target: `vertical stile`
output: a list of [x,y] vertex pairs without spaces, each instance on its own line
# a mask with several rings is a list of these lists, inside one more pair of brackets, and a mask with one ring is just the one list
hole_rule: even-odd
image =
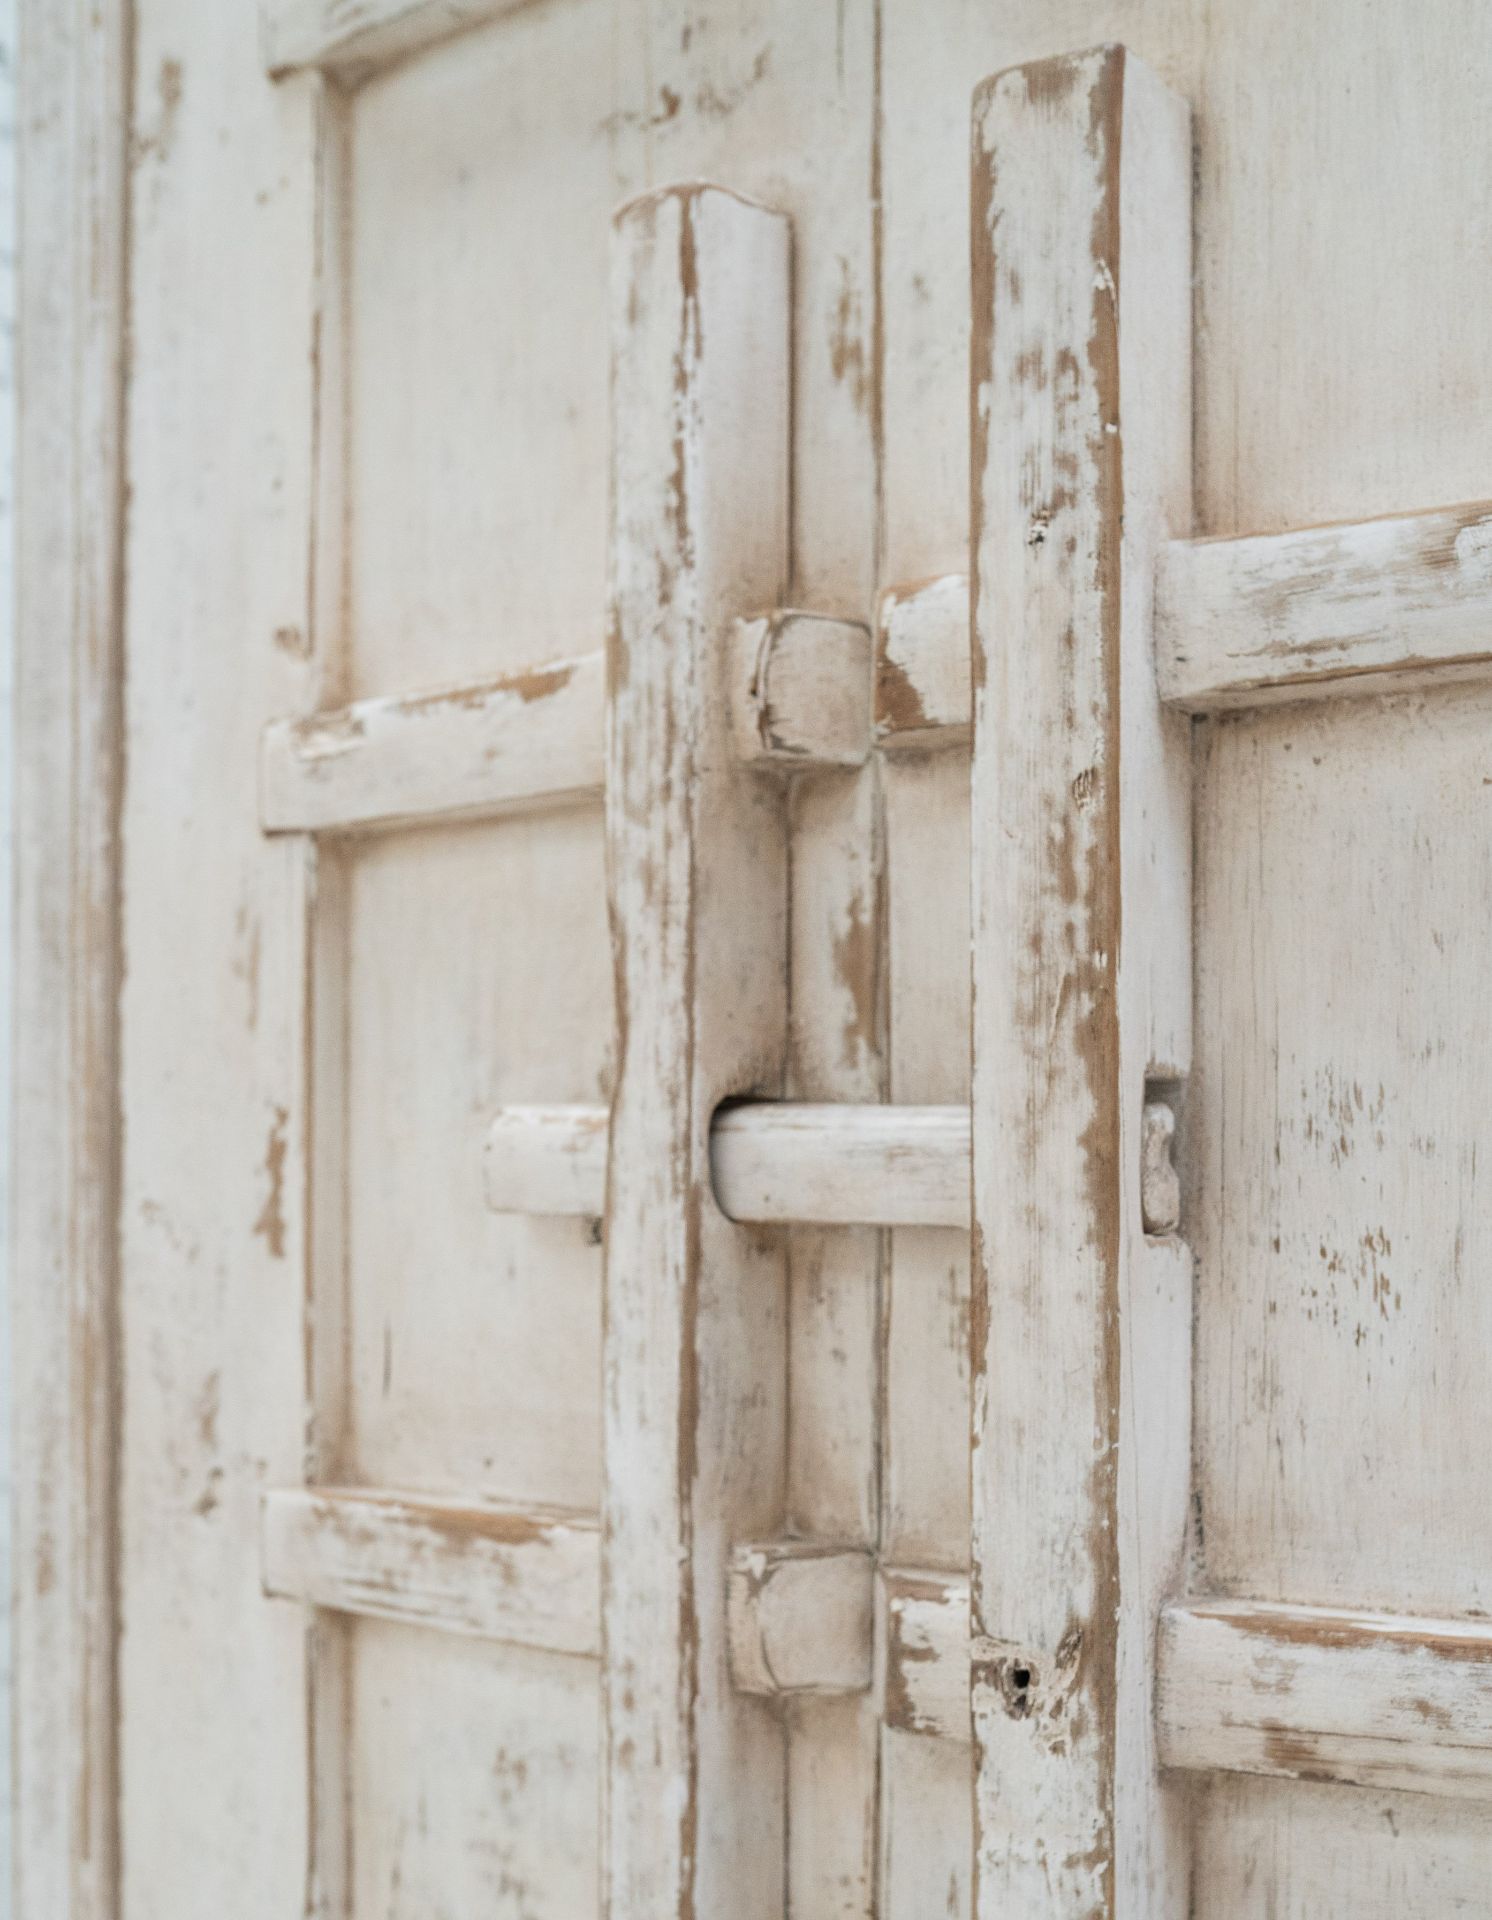
[[[292,1162],[304,1167],[304,1472],[307,1485],[334,1483],[350,1475],[344,1454],[346,1414],[346,1137],[347,852],[313,834],[297,834],[285,847],[293,873],[295,971],[305,982],[294,1138],[303,1145]],[[311,298],[312,362],[315,372],[309,433],[311,496],[307,534],[305,663],[298,692],[305,713],[342,699],[348,652],[345,629],[347,220],[350,195],[350,119],[347,94],[320,72],[288,82],[285,92],[305,91],[313,156],[314,226]],[[307,1914],[317,1920],[343,1920],[350,1910],[352,1885],[349,1727],[351,1626],[343,1617],[315,1608],[307,1614]]]
[[607,836],[620,1046],[610,1145],[606,1236],[605,1381],[603,1908],[612,1920],[781,1920],[784,1863],[783,1732],[768,1706],[731,1690],[725,1634],[725,1572],[732,1540],[773,1537],[782,1525],[785,1464],[785,1273],[781,1247],[725,1220],[712,1199],[708,1138],[713,1110],[727,1096],[780,1091],[786,1028],[786,855],[782,791],[736,768],[726,682],[732,618],[779,602],[787,564],[789,229],[782,218],[714,187],[694,186],[644,196],[617,215],[613,288],[612,600],[608,668]]
[[1190,1258],[1178,1239],[1146,1239],[1139,1192],[1146,1082],[1179,1083],[1188,1069],[1190,1017],[1187,729],[1158,707],[1151,657],[1151,588],[1158,540],[1188,530],[1190,393],[1190,146],[1187,110],[1122,48],[1109,47],[1000,74],[974,97],[973,178],[974,1085],[974,1355],[973,1704],[977,1759],[976,1913],[981,1920],[1123,1915],[1158,1920],[1187,1912],[1187,1853],[1170,1793],[1157,1778],[1150,1712],[1156,1607],[1184,1552],[1188,1487]]

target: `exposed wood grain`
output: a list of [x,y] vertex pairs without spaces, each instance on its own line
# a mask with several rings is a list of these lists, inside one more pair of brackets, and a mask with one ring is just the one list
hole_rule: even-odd
[[[710,1155],[715,1201],[730,1219],[763,1224],[959,1226],[967,1215],[969,1180],[969,1122],[966,1108],[913,1108],[766,1102],[729,1106],[717,1112],[711,1130]],[[604,1207],[607,1116],[605,1108],[575,1106],[506,1108],[494,1119],[487,1140],[488,1201],[497,1212],[598,1216]]]
[[1161,1615],[1157,1707],[1161,1759],[1170,1767],[1251,1773],[1479,1800],[1492,1799],[1492,1633],[1484,1620],[1426,1618],[1224,1600],[1169,1607]]
[[260,821],[267,832],[330,832],[394,826],[432,819],[458,819],[599,799],[604,773],[604,657],[598,652],[489,681],[419,696],[372,698],[301,720],[274,722],[263,735],[260,769]]
[[600,1530],[596,1518],[552,1509],[523,1509],[364,1489],[323,1487],[267,1492],[262,1507],[262,1571],[266,1593],[323,1608],[481,1637],[547,1651],[597,1657],[600,1650]]
[[723,1219],[710,1194],[709,1127],[722,1098],[780,1088],[786,1039],[787,867],[781,792],[735,767],[725,689],[730,619],[780,602],[788,552],[789,230],[784,219],[717,188],[688,186],[631,202],[616,219],[613,291],[612,607],[608,661],[607,841],[620,1046],[611,1129],[606,1223],[603,1908],[615,1920],[766,1919],[780,1915],[786,1843],[782,1738],[769,1710],[730,1688],[723,1603],[729,1541],[781,1534],[786,1436],[785,1270],[782,1252]]
[[117,1911],[116,1504],[118,1107],[116,1006],[121,974],[117,836],[120,782],[125,246],[130,30],[125,8],[26,0],[20,9],[20,232],[14,736],[14,927],[7,1290],[12,1317],[14,1476],[11,1643],[14,1910],[40,1920],[105,1920]]
[[512,12],[529,0],[263,0],[264,61],[271,76],[281,77],[300,68],[321,68],[354,85],[380,68],[476,26]]
[[1156,668],[1163,698],[1193,713],[1344,694],[1406,690],[1438,680],[1492,677],[1492,503],[1483,501],[1436,510],[1261,536],[1164,543],[1159,554],[1156,599]]
[[729,1563],[727,1601],[731,1667],[735,1685],[743,1691],[773,1698],[863,1692],[871,1687],[873,1562],[867,1551],[790,1541],[735,1547]]
[[888,589],[881,597],[876,638],[875,687],[875,735],[882,748],[966,745],[970,736],[972,701],[969,668],[969,593],[967,577],[960,574]]
[[974,1723],[978,1763],[975,1903],[978,1916],[1182,1916],[1188,1911],[1188,1844],[1156,1773],[1149,1697],[1155,1605],[1180,1568],[1189,1480],[1189,1262],[1144,1235],[1140,1191],[1142,1111],[1149,1072],[1185,1073],[1189,1031],[1187,738],[1156,702],[1149,645],[1155,542],[1189,517],[1190,139],[1187,109],[1122,47],[1012,69],[978,91],[974,107],[973,513],[974,687]]
[[853,767],[863,763],[871,747],[870,706],[871,644],[869,630],[860,623],[786,610],[737,623],[733,643],[736,654],[731,690],[738,752],[745,763],[790,769],[815,765]]
[[894,1569],[883,1572],[878,1582],[878,1599],[882,1612],[880,1643],[883,1650],[883,1712],[887,1725],[901,1731],[938,1737],[966,1744],[971,1740],[969,1591],[968,1580],[937,1574]]

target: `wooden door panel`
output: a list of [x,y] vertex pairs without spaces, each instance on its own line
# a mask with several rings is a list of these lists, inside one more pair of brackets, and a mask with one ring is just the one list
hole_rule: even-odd
[[[1475,401],[1485,384],[1478,12],[1421,22],[1254,5],[611,5],[595,0],[270,0],[263,22],[136,0],[123,708],[117,1618],[87,1617],[89,1763],[119,1804],[72,1872],[106,1920],[117,1837],[121,1914],[740,1915],[739,1919],[1488,1913],[1487,1788],[1477,1195],[1492,580]],[[29,1812],[22,1850],[55,1846],[56,1820]],[[115,1497],[85,1474],[79,1516]]]

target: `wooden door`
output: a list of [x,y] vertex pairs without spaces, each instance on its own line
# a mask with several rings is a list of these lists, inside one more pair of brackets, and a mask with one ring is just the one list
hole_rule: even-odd
[[1219,5],[341,0],[43,8],[31,17],[20,673],[18,1911],[35,1920],[256,1916],[678,1920],[1492,1915],[1491,1543],[1480,1455],[1482,926],[1491,882],[1492,505],[1475,404],[1489,382],[1482,10]]

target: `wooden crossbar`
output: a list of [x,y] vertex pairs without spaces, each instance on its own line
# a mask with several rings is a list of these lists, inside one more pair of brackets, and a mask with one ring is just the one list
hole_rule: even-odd
[[[933,1226],[967,1228],[969,1222],[970,1124],[967,1108],[761,1102],[725,1108],[716,1113],[711,1132],[711,1168],[716,1199],[723,1212],[736,1221],[766,1224]],[[506,1107],[492,1121],[486,1148],[487,1194],[494,1211],[598,1217],[604,1210],[608,1125],[606,1109],[598,1106]]]
[[561,1653],[596,1657],[599,1653],[600,1532],[595,1517],[547,1508],[521,1508],[351,1488],[270,1490],[262,1503],[262,1573],[266,1593],[337,1611],[386,1619]]
[[[264,731],[260,763],[260,823],[266,832],[350,833],[600,801],[604,788],[605,658],[597,651],[492,678],[413,695],[372,697],[302,719],[277,721]],[[860,765],[875,745],[956,745],[968,736],[967,586],[958,578],[887,597],[877,637],[855,621],[786,609],[733,623],[727,686],[732,746],[743,766],[785,772]]]
[[[1492,503],[1481,503],[1272,535],[1163,543],[1156,574],[1156,673],[1163,702],[1193,712],[1419,687],[1437,680],[1492,676]],[[600,800],[603,787],[604,663],[599,652],[420,695],[378,698],[266,729],[261,754],[261,821],[267,832],[352,832]],[[874,636],[855,622],[787,610],[736,623],[729,693],[736,750],[745,764],[792,769],[856,765],[872,750],[949,748],[968,743],[971,711],[967,578],[951,575],[884,594]]]
[[1492,501],[1422,512],[1254,537],[1170,542],[1159,553],[1156,599],[1156,667],[1163,699],[1196,712],[1339,694],[1404,690],[1438,680],[1492,675]]
[[1241,1772],[1492,1801],[1492,1625],[1482,1620],[1435,1619],[1222,1600],[1169,1607],[1161,1616],[1157,1713],[1160,1759],[1171,1768]]
[[[1170,1769],[1248,1773],[1492,1801],[1492,1628],[1489,1623],[1203,1598],[1166,1608],[1161,1615],[1156,1710],[1160,1759]],[[355,1488],[271,1490],[262,1505],[262,1569],[266,1593],[323,1608],[579,1657],[599,1658],[600,1526],[592,1514]],[[955,1574],[876,1566],[865,1550],[785,1541],[735,1547],[728,1577],[729,1642],[735,1685],[777,1697],[847,1694],[877,1686],[886,1726],[942,1739],[970,1739],[968,1584]]]
[[[597,1516],[545,1507],[523,1507],[374,1489],[331,1487],[269,1491],[261,1503],[261,1567],[266,1594],[344,1614],[385,1620],[592,1660],[600,1657],[600,1536]],[[907,1732],[967,1740],[968,1587],[959,1576],[905,1569],[878,1570],[867,1550],[793,1540],[737,1546],[729,1558],[727,1606],[732,1681],[742,1691],[778,1697],[848,1695],[878,1685],[887,1724]],[[886,1626],[878,1637],[872,1624],[878,1609]]]

